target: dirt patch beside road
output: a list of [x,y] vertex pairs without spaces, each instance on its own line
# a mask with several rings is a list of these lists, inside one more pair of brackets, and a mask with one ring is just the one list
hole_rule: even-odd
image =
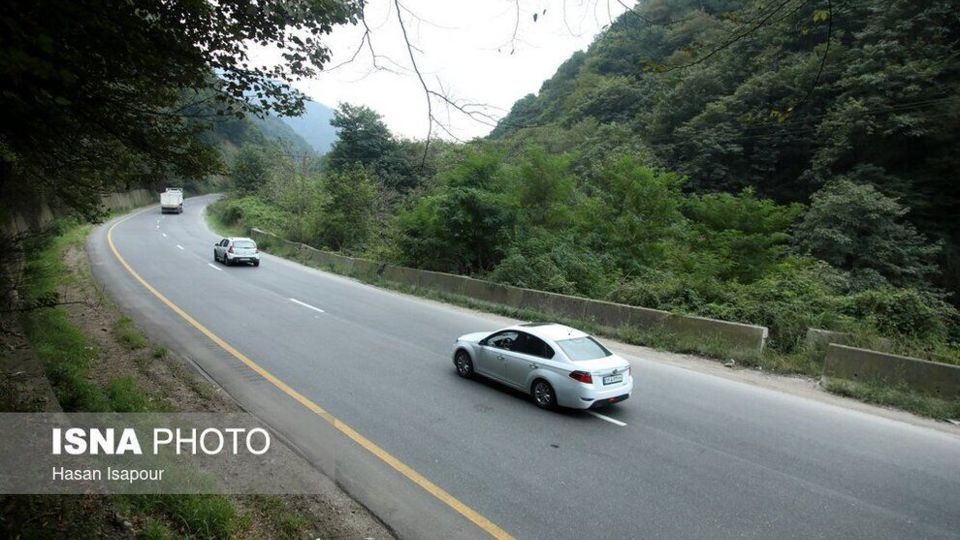
[[[0,356],[0,411],[33,412],[62,410],[58,396],[75,395],[69,384],[88,386],[96,396],[72,401],[68,411],[84,411],[81,403],[107,404],[110,410],[121,412],[153,411],[227,413],[243,411],[220,387],[202,377],[187,360],[160,344],[151,342],[96,285],[81,241],[89,227],[82,230],[70,229],[71,241],[50,243],[34,268],[36,281],[49,281],[56,290],[59,306],[40,308],[63,312],[45,314],[79,332],[70,344],[88,354],[81,376],[67,382],[50,376],[58,355],[71,358],[70,350],[49,350],[59,342],[55,337],[38,344],[37,335],[61,333],[61,328],[42,328],[46,317],[30,317],[30,331],[23,331],[15,314],[2,319]],[[331,483],[318,488],[320,494],[291,496],[0,496],[0,537],[139,537],[164,538],[177,536],[263,538],[390,538],[393,534],[373,515]]]

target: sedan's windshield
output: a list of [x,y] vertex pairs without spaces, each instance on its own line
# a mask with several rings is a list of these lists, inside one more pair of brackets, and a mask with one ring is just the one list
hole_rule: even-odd
[[613,354],[590,336],[557,341],[557,343],[568,357],[571,361],[579,361],[592,360],[607,357]]

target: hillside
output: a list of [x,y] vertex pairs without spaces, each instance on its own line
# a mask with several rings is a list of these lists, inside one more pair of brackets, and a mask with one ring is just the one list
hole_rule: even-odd
[[277,143],[293,152],[300,153],[310,153],[314,152],[314,147],[309,143],[297,132],[289,126],[285,119],[274,116],[267,116],[263,118],[253,116],[249,119],[259,131],[266,141]]
[[864,1],[853,6],[791,0],[769,3],[651,1],[620,18],[588,48],[567,60],[537,94],[522,98],[487,140],[431,145],[428,152],[417,142],[396,140],[375,110],[343,103],[335,120],[341,133],[329,156],[307,167],[306,181],[276,174],[295,166],[288,158],[249,148],[233,178],[239,197],[217,209],[231,225],[264,226],[293,240],[405,266],[468,275],[510,285],[769,327],[769,349],[788,356],[769,365],[777,369],[817,374],[821,365],[802,355],[808,327],[853,333],[861,344],[884,338],[902,353],[960,363],[960,314],[949,302],[958,302],[958,234],[953,215],[960,197],[956,183],[957,142],[958,22],[949,2]]
[[298,117],[284,117],[283,122],[302,138],[317,152],[322,154],[328,152],[337,139],[337,132],[330,124],[334,114],[333,109],[313,101],[306,101],[304,114]]
[[649,161],[687,176],[686,189],[696,192],[738,192],[746,188],[780,202],[808,202],[815,192],[838,178],[873,187],[910,209],[905,216],[932,240],[943,242],[938,283],[956,292],[960,287],[960,228],[953,217],[960,201],[960,183],[955,182],[960,147],[960,107],[959,20],[954,3],[942,0],[919,4],[911,1],[834,3],[786,1],[767,4],[718,0],[707,1],[641,1],[636,12],[625,14],[586,51],[574,54],[538,92],[519,100],[491,135],[492,139],[538,139],[557,149],[566,150],[558,141],[594,136],[601,125],[607,147],[629,146],[643,153]]
[[212,110],[203,109],[205,125],[200,137],[201,141],[212,146],[227,149],[228,154],[245,143],[257,145],[278,145],[289,152],[299,154],[325,154],[337,139],[337,131],[330,123],[334,115],[334,111],[322,104],[305,99],[302,116],[282,116],[272,113],[261,116],[249,113],[242,118],[237,118],[231,115],[221,116],[214,115]]

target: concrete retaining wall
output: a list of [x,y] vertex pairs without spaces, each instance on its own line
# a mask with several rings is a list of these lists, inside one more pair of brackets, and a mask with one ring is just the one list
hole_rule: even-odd
[[[27,205],[16,213],[7,216],[4,222],[0,224],[0,234],[13,238],[26,233],[44,231],[59,217],[67,214],[45,203],[41,202],[34,205]],[[159,202],[158,195],[148,189],[138,189],[133,191],[104,194],[101,199],[104,208],[109,211],[124,211]]]
[[831,343],[828,347],[823,372],[823,378],[836,378],[862,382],[873,382],[889,384],[905,383],[912,388],[934,394],[946,399],[960,399],[960,366],[945,364]]
[[[51,206],[43,201],[23,202],[15,209],[5,209],[0,220],[0,234],[6,242],[12,243],[0,265],[0,291],[4,291],[5,295],[0,301],[7,305],[16,305],[19,301],[17,287],[25,267],[25,260],[20,243],[23,237],[49,229],[57,218],[70,215],[69,211]],[[158,202],[156,195],[145,188],[127,192],[107,194],[101,197],[104,208],[109,211],[125,211]]]
[[[767,327],[675,314],[669,312],[509,286],[462,276],[396,266],[326,252],[301,244],[299,249],[302,256],[316,265],[368,277],[378,275],[386,280],[413,287],[421,287],[515,308],[532,310],[573,319],[586,320],[611,328],[636,327],[655,330],[660,329],[687,337],[725,341],[730,345],[746,351],[762,351],[769,333]],[[291,243],[265,231],[253,227],[249,235],[260,243],[265,240],[275,244],[279,242]]]
[[123,211],[160,202],[158,194],[146,189],[138,189],[127,192],[106,194],[102,198],[103,204],[106,209],[110,211]]

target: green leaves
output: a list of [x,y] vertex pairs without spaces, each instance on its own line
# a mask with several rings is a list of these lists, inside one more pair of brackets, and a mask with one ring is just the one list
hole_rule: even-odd
[[338,138],[332,149],[325,158],[331,169],[339,171],[349,169],[357,165],[369,168],[391,189],[402,191],[412,188],[416,183],[412,159],[404,153],[403,145],[394,138],[378,113],[366,106],[355,106],[348,103],[340,103],[330,124],[337,129]]
[[257,192],[266,185],[269,179],[271,164],[265,151],[259,146],[247,143],[243,146],[234,158],[234,163],[230,172],[230,177],[238,191],[242,194],[249,194]]
[[845,178],[839,178],[826,186],[814,195],[810,209],[796,229],[795,238],[801,249],[839,268],[856,272],[874,271],[885,281],[898,286],[927,287],[926,278],[936,270],[933,261],[940,247],[931,243],[911,225],[902,219],[908,211],[896,200],[885,196],[870,184],[857,184]]
[[316,215],[314,239],[322,245],[337,250],[362,250],[369,239],[375,224],[373,219],[377,206],[378,193],[367,169],[359,166],[354,166],[340,171],[327,173],[321,181],[320,202]]
[[[235,0],[214,3],[189,0],[145,0],[136,2],[96,0],[50,4],[21,0],[10,0],[0,7],[4,30],[0,34],[0,104],[6,117],[0,129],[0,140],[4,141],[3,168],[10,171],[16,191],[37,193],[92,216],[97,210],[100,194],[136,184],[163,183],[171,176],[194,180],[219,171],[221,163],[217,155],[196,138],[212,122],[271,112],[293,115],[302,109],[303,95],[281,81],[309,76],[329,55],[317,38],[302,39],[302,35],[321,36],[329,33],[334,25],[352,21],[360,3],[298,0],[281,4]],[[262,67],[250,65],[245,51],[251,41],[279,47],[284,61]]]

